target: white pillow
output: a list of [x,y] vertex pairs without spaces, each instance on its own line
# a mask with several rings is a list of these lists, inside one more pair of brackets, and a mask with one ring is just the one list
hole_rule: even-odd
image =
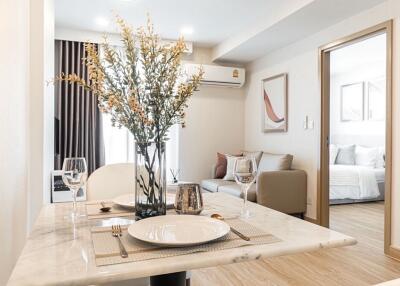
[[338,147],[334,144],[330,144],[329,147],[329,164],[331,165],[335,164],[336,159],[338,152]]
[[234,166],[235,162],[238,157],[234,156],[231,156],[226,154],[227,164],[226,174],[223,178],[223,180],[232,181],[234,181],[234,174],[233,176]]
[[356,165],[365,166],[375,168],[377,160],[378,154],[378,148],[374,147],[369,148],[357,145],[356,148],[355,153],[355,157]]
[[377,156],[376,164],[376,168],[385,168],[385,148],[383,147],[378,147]]

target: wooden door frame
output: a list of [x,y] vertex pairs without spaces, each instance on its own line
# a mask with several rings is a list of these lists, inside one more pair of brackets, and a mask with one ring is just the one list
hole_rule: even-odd
[[329,163],[330,107],[330,53],[335,50],[386,32],[386,43],[387,47],[386,66],[386,136],[385,149],[386,153],[385,164],[385,193],[384,252],[388,255],[400,259],[400,250],[392,246],[391,231],[391,219],[392,178],[392,103],[393,99],[392,95],[393,65],[392,52],[393,46],[393,19],[359,32],[337,40],[319,48],[319,79],[321,99],[321,127],[319,153],[317,191],[317,223],[325,227],[329,227]]

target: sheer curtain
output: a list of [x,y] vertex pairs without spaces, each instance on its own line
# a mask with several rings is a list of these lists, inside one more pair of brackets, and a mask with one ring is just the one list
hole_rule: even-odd
[[[112,126],[110,116],[103,113],[103,130],[105,154],[105,163],[110,164],[126,162],[134,162],[135,158],[134,139],[131,133],[124,127],[120,128]],[[166,162],[167,180],[172,181],[171,169],[175,171],[179,169],[179,125],[175,125],[170,128],[168,137],[169,139],[166,143]]]
[[[105,164],[110,164],[130,162],[134,163],[135,157],[134,143],[135,143],[133,136],[125,127],[120,128],[112,126],[110,115],[102,113],[102,120],[104,141],[105,157]],[[173,179],[170,169],[174,170],[175,173],[179,168],[179,125],[175,125],[170,128],[168,136],[169,139],[166,143],[166,164],[167,180],[169,183]],[[123,54],[123,50],[118,47],[113,47]],[[100,47],[100,57],[102,53],[102,49]]]

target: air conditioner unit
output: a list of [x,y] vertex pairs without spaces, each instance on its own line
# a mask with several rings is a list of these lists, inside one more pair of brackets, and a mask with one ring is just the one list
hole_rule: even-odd
[[241,68],[209,65],[189,64],[185,64],[184,69],[189,80],[192,75],[198,73],[199,68],[203,68],[204,74],[200,84],[204,85],[215,86],[228,87],[239,88],[243,86],[245,82],[245,69]]

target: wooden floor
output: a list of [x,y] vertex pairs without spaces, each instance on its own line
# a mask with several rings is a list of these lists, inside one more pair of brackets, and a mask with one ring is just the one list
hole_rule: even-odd
[[332,206],[330,210],[331,214],[331,228],[354,237],[358,240],[358,244],[354,246],[319,251],[282,257],[278,257],[265,260],[241,263],[192,271],[192,286],[209,285],[248,285],[279,286],[294,285],[299,286],[304,285],[308,286],[319,285],[344,285],[348,286],[371,285],[400,277],[400,262],[386,257],[383,253],[383,221],[384,207],[383,203],[366,203],[359,204]]

